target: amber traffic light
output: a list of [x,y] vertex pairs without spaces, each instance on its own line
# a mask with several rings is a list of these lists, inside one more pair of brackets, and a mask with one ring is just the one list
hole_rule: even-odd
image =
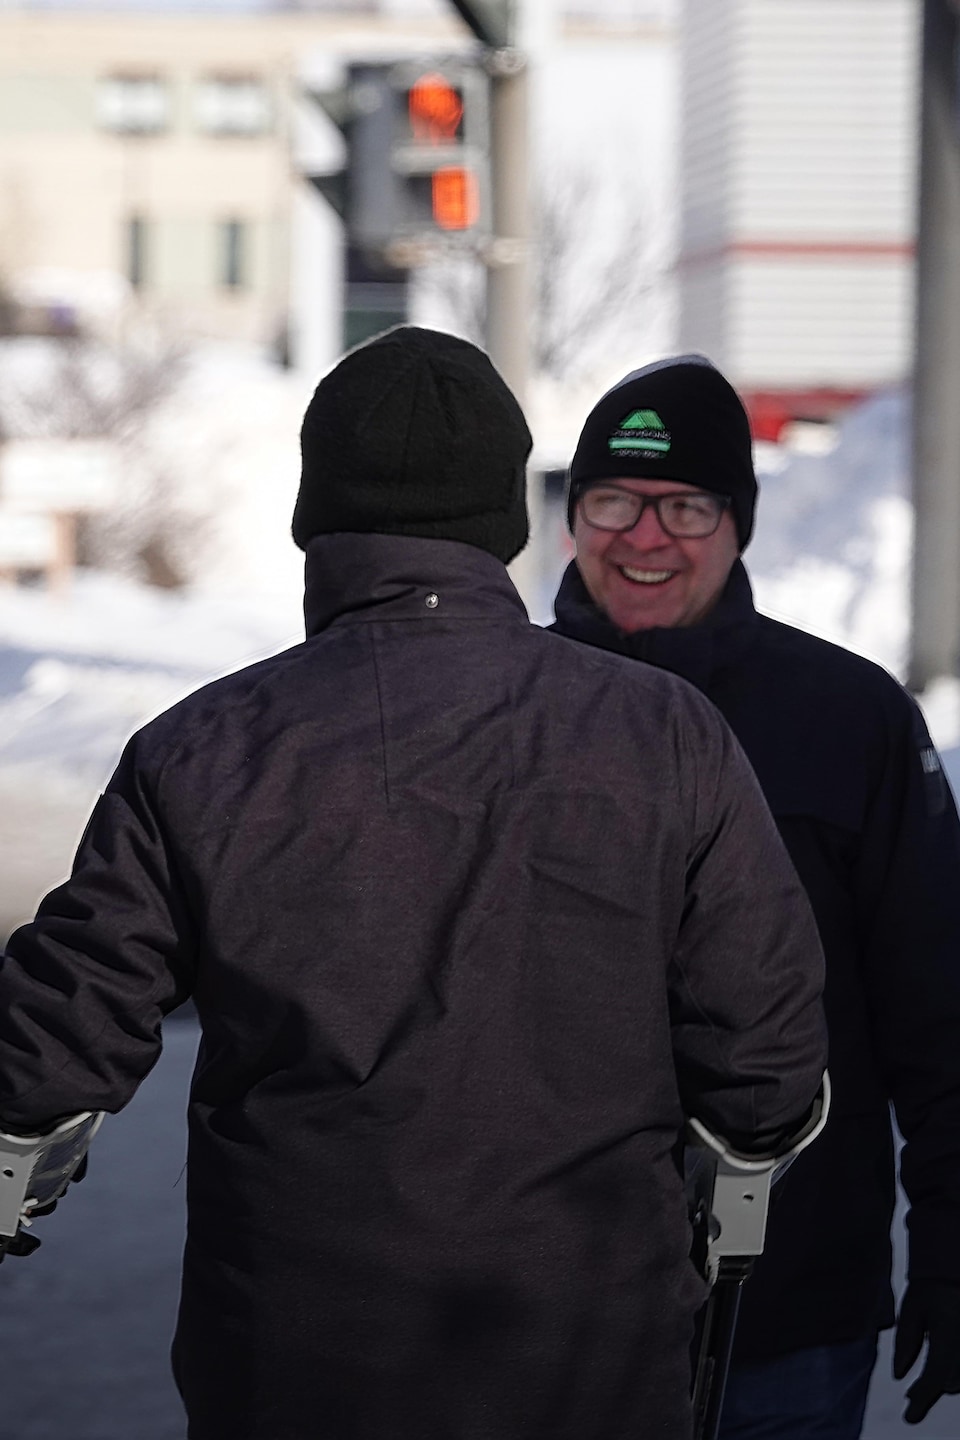
[[445,167],[434,172],[432,180],[432,204],[434,220],[441,229],[449,231],[466,230],[477,223],[480,209],[479,188],[475,174],[471,170],[461,167]]

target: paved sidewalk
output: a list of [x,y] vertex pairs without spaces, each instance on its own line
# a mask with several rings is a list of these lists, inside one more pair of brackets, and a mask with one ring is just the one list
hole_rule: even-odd
[[195,1021],[168,1021],[162,1058],[123,1114],[107,1118],[94,1144],[87,1178],[69,1191],[52,1216],[36,1221],[42,1247],[28,1259],[7,1258],[0,1268],[0,1352],[3,1362],[0,1432],[5,1440],[184,1440],[186,1420],[169,1372],[168,1355],[176,1312],[184,1222],[185,1103],[199,1035]]

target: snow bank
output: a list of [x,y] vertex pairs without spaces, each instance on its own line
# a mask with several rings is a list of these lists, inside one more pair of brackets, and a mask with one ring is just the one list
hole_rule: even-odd
[[760,497],[756,534],[745,556],[760,609],[873,658],[900,677],[905,673],[909,635],[909,573],[912,538],[912,510],[909,500],[908,440],[909,426],[908,397],[902,388],[879,393],[849,413],[840,426],[836,446],[827,454],[784,453],[773,469],[768,452],[758,459]]
[[15,923],[29,917],[43,893],[67,874],[75,845],[96,796],[111,773],[125,741],[142,723],[209,679],[301,640],[299,605],[264,596],[177,594],[150,589],[119,577],[80,572],[69,596],[54,597],[37,588],[0,587],[0,810],[3,820],[0,872],[0,941]]

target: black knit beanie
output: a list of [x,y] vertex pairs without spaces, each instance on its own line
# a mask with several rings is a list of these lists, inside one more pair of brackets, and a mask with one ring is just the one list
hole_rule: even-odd
[[617,477],[675,480],[730,497],[741,552],[752,534],[757,489],[748,416],[735,390],[711,362],[701,355],[689,354],[663,360],[630,373],[600,399],[586,420],[569,470],[568,521],[572,530],[577,497],[590,482]]
[[399,326],[354,349],[320,382],[306,410],[301,432],[302,476],[291,530],[300,549],[315,535],[337,532],[366,532],[455,540],[478,546],[506,563],[521,550],[529,537],[524,469],[532,441],[519,404],[484,352],[461,338],[417,327]]

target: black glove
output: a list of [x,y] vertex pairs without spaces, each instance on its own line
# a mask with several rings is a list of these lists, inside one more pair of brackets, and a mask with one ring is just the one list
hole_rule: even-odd
[[919,1280],[909,1283],[902,1302],[897,1322],[893,1366],[894,1379],[902,1379],[918,1360],[925,1339],[929,1344],[922,1371],[907,1391],[908,1405],[903,1419],[910,1424],[920,1423],[942,1395],[960,1393],[960,1283]]
[[16,1256],[23,1256],[31,1254],[38,1248],[41,1242],[37,1238],[20,1228],[15,1236],[9,1237],[0,1237],[0,1264],[7,1255]]

